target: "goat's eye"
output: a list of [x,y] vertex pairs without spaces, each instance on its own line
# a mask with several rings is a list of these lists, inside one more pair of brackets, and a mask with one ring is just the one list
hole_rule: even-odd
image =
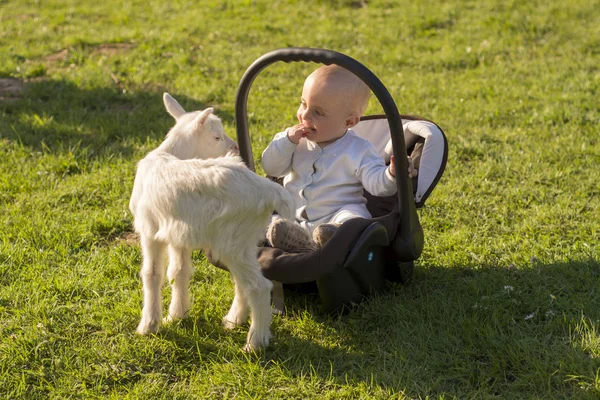
[[223,140],[222,137],[218,136],[217,136],[213,138],[216,140],[214,141],[219,141]]

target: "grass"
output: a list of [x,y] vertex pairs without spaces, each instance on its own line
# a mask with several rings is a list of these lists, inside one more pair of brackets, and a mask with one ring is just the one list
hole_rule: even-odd
[[[600,254],[599,250],[600,136],[599,5],[588,1],[518,1],[440,2],[313,0],[298,4],[290,1],[102,2],[0,0],[0,302],[0,396],[4,398],[426,398],[598,398],[600,394]],[[191,318],[148,338],[133,334],[140,314],[139,249],[131,237],[131,219],[127,207],[137,160],[159,143],[172,122],[161,105],[161,92],[168,91],[190,110],[213,105],[234,137],[233,106],[238,81],[250,63],[267,51],[286,46],[324,47],[340,51],[360,60],[382,80],[403,112],[431,118],[445,129],[451,150],[446,173],[420,215],[427,241],[411,284],[393,287],[342,316],[323,315],[315,295],[288,294],[288,316],[273,318],[273,345],[261,356],[242,354],[246,327],[228,333],[219,324],[234,294],[227,274],[207,264],[201,253],[195,253]],[[292,123],[303,77],[315,66],[304,64],[277,64],[264,71],[255,81],[248,104],[255,159],[275,132]],[[367,113],[378,113],[381,107],[373,100]]]

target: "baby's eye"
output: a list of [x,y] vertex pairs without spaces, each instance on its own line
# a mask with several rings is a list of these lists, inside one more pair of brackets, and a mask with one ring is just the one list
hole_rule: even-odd
[[316,110],[316,114],[319,116],[324,116],[325,114],[324,112],[320,110]]

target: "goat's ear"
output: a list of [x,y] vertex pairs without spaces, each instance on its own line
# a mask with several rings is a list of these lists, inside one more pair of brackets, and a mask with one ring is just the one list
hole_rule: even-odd
[[166,110],[177,120],[180,117],[186,113],[186,112],[180,104],[171,96],[167,93],[165,92],[163,96],[163,99]]
[[204,110],[195,118],[194,122],[196,126],[200,126],[204,124],[210,115],[213,113],[214,109],[212,107]]

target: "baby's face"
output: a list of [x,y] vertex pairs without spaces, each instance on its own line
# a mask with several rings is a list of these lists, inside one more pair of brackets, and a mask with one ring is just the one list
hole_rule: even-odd
[[350,121],[352,112],[348,105],[353,103],[351,100],[344,98],[343,92],[336,83],[328,82],[321,79],[314,79],[310,76],[305,82],[302,93],[301,103],[297,113],[297,117],[299,121],[307,130],[306,138],[317,143],[326,143],[337,139],[343,136],[348,128],[353,125]]

